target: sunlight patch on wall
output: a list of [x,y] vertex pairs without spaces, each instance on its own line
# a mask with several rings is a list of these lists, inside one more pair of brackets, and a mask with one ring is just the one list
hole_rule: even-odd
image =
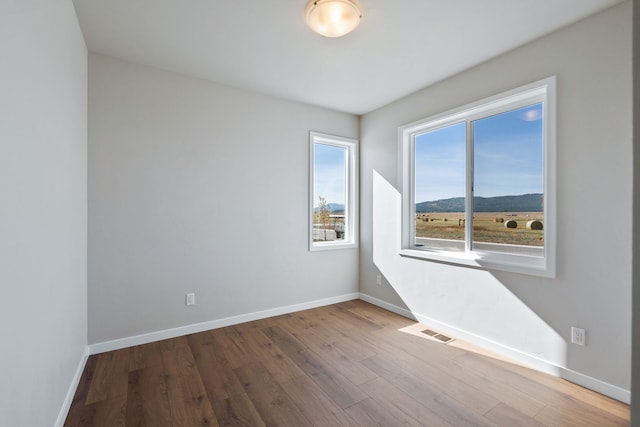
[[561,367],[566,367],[567,345],[563,338],[536,313],[517,297],[489,271],[400,256],[401,242],[401,194],[374,169],[373,174],[373,261],[390,285],[418,320],[455,336],[456,332],[464,334],[464,339],[475,338],[476,344],[480,342],[492,344],[493,349],[500,348]]

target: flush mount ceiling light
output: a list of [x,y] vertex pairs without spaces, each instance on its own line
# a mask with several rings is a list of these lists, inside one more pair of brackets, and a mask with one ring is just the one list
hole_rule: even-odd
[[351,0],[310,0],[305,8],[306,21],[310,28],[316,32],[326,37],[340,37],[354,30],[358,25],[362,17],[362,11],[358,4]]

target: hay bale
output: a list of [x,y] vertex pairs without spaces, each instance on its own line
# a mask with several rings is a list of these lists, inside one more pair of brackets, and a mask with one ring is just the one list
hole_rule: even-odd
[[504,223],[506,228],[514,229],[517,228],[517,222],[514,220],[508,220]]
[[495,217],[494,220],[494,222],[499,223],[503,223],[504,221],[504,219],[500,217]]
[[527,229],[532,230],[543,230],[543,225],[541,221],[535,220],[531,220],[527,222],[526,227]]

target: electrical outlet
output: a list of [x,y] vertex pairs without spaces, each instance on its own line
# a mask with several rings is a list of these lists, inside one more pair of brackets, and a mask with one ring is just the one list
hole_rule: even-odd
[[377,285],[382,285],[382,278],[380,274],[378,274],[376,280]]
[[195,293],[187,293],[186,296],[186,306],[195,305]]
[[580,328],[575,327],[571,327],[571,343],[576,344],[581,346],[585,346],[586,342],[586,334],[585,330]]

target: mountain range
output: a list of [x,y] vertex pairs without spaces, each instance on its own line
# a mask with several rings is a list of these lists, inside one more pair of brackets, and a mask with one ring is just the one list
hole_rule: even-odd
[[[339,212],[343,212],[344,210],[344,204],[332,203],[328,203],[327,206],[328,210],[330,213]],[[316,213],[319,209],[320,208],[316,207],[315,206],[314,210]]]
[[[483,197],[474,197],[474,212],[543,212],[543,193],[533,193],[527,194],[511,196]],[[416,213],[439,212],[464,212],[465,208],[464,203],[464,197],[450,198],[416,203]]]

